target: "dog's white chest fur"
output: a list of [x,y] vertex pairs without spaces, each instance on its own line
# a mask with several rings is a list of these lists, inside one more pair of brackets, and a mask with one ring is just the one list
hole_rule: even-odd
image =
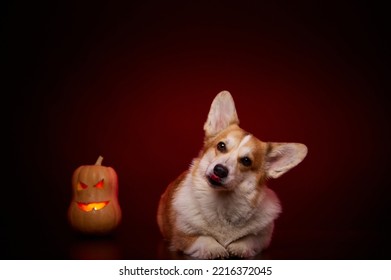
[[247,235],[256,235],[276,219],[281,211],[281,207],[278,199],[274,192],[265,186],[260,195],[253,201],[254,192],[248,192],[247,194],[241,190],[229,192],[220,192],[213,189],[204,182],[195,180],[189,173],[186,177],[174,198],[173,205],[177,213],[176,221],[178,228],[186,234],[211,236],[224,246]]

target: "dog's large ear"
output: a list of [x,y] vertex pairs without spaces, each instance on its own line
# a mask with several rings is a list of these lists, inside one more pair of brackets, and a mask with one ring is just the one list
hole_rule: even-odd
[[207,120],[204,125],[205,135],[207,137],[212,137],[230,125],[235,124],[239,124],[239,120],[237,114],[235,106],[234,101],[231,95],[228,91],[222,91],[216,96],[211,105]]
[[272,178],[277,178],[288,171],[292,168],[299,164],[306,156],[308,151],[307,147],[303,144],[297,143],[269,143],[269,147],[268,151],[266,155],[266,164],[265,166],[267,177]]

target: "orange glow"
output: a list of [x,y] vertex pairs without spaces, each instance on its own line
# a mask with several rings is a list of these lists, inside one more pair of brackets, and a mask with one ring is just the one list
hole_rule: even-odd
[[79,182],[77,186],[78,191],[79,190],[83,190],[87,188],[89,186],[81,182]]
[[103,209],[109,202],[110,201],[103,201],[105,202],[101,202],[85,203],[77,202],[79,208],[84,211],[87,212],[99,210]]
[[97,188],[103,189],[103,185],[104,181],[103,179],[96,184],[95,185],[96,189]]

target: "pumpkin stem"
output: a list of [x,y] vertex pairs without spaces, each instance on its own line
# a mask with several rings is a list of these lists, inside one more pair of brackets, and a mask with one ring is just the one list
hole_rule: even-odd
[[95,164],[96,165],[102,165],[103,157],[101,156],[99,156]]

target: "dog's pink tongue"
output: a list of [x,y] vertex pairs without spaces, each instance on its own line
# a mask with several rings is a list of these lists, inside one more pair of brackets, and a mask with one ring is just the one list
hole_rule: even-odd
[[213,181],[220,182],[221,178],[214,174],[211,174],[210,177]]

